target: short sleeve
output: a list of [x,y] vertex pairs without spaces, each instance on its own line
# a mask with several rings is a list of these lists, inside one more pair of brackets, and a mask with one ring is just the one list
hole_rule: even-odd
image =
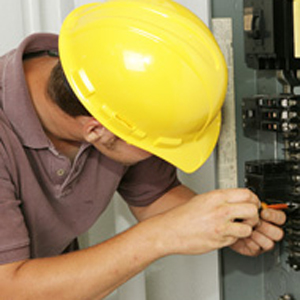
[[125,174],[118,188],[118,191],[128,204],[132,206],[147,206],[162,196],[167,192],[180,184],[180,182],[177,177],[176,168],[170,164],[155,156],[151,156],[151,157],[129,168]]
[[29,245],[29,236],[21,209],[21,201],[16,197],[15,186],[13,183],[10,172],[8,170],[8,166],[9,162],[7,158],[2,144],[0,142],[0,219],[0,264],[8,263],[29,258],[30,254]]

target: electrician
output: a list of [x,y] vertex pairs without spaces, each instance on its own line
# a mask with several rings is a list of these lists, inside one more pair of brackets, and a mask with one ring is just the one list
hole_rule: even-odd
[[[226,65],[212,34],[198,18],[182,6],[170,0],[113,0],[108,2],[85,5],[73,11],[64,21],[59,37],[52,34],[34,34],[26,38],[17,49],[0,58],[0,136],[1,140],[0,149],[0,299],[73,299],[101,299],[156,260],[171,254],[201,254],[228,246],[240,254],[254,256],[271,249],[284,236],[280,227],[285,221],[284,213],[269,209],[258,215],[260,203],[256,196],[247,189],[218,190],[198,195],[180,183],[176,176],[176,167],[188,172],[194,171],[204,163],[214,149],[220,130],[220,112],[227,86]],[[78,250],[76,237],[89,229],[105,209],[116,190],[124,198],[139,223],[126,231],[104,242],[84,250]]]

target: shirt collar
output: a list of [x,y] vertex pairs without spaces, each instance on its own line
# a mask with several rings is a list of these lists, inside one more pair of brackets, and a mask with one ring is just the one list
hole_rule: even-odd
[[34,34],[29,36],[21,43],[17,49],[6,55],[3,68],[3,91],[2,104],[4,112],[10,121],[13,127],[20,139],[23,145],[28,147],[40,149],[50,147],[51,144],[44,131],[32,104],[29,91],[27,86],[23,68],[23,57],[25,53],[37,52],[47,50],[53,50],[57,52],[58,36],[53,34]]

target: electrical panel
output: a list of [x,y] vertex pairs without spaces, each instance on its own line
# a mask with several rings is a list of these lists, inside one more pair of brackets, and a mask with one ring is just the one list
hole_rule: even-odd
[[286,210],[288,218],[284,227],[285,233],[286,249],[288,253],[288,258],[287,263],[296,271],[300,271],[300,214],[299,210],[300,180],[300,162],[280,160],[258,160],[256,161],[250,161],[246,162],[245,171],[246,185],[258,195],[260,199],[264,199],[265,202],[274,204],[277,203],[290,203],[294,205],[289,209]]
[[244,31],[245,57],[248,67],[256,69],[274,69],[283,70],[300,69],[300,58],[297,39],[299,30],[297,20],[295,17],[298,7],[297,1],[287,0],[244,0]]
[[270,204],[277,203],[290,203],[294,204],[292,209],[286,211],[288,216],[288,220],[285,225],[285,239],[287,243],[287,249],[289,253],[288,262],[294,270],[300,270],[300,210],[297,208],[300,207],[300,96],[291,95],[256,96],[252,98],[245,98],[243,101],[243,121],[244,133],[247,137],[258,140],[260,131],[274,132],[283,140],[283,145],[284,159],[278,160],[261,160],[249,161],[245,163],[245,180],[246,186],[252,190],[264,201]]
[[259,143],[265,143],[261,138],[263,132],[275,135],[277,143],[282,145],[282,159],[274,159],[254,160],[245,162],[245,185],[256,193],[262,201],[269,203],[288,203],[290,208],[286,210],[288,220],[284,226],[285,234],[284,242],[287,253],[287,264],[295,271],[300,271],[300,142],[300,96],[294,93],[295,87],[300,86],[300,22],[300,0],[244,0],[244,29],[245,61],[248,67],[258,70],[274,70],[279,83],[282,84],[283,90],[280,94],[245,96],[242,102],[243,131],[245,136]]

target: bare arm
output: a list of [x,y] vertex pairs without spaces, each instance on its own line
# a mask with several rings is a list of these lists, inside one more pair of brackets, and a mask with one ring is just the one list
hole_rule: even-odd
[[[237,240],[231,247],[235,251],[241,254],[249,256],[256,256],[272,249],[276,242],[280,241],[283,237],[283,231],[280,226],[284,224],[286,217],[283,212],[270,209],[262,210],[261,219],[258,225],[254,229],[251,236]],[[141,221],[157,214],[161,213],[188,202],[191,198],[195,196],[195,193],[183,185],[181,185],[173,189],[148,207],[131,207],[131,209],[136,218]]]
[[[144,269],[152,262],[167,255],[176,254],[200,254],[231,245],[239,239],[249,237],[252,233],[252,229],[258,222],[257,210],[259,205],[258,199],[250,192],[246,190],[222,190],[194,196],[192,192],[184,187],[174,189],[157,201],[156,205],[147,210],[134,209],[139,218],[144,220],[128,230],[105,242],[90,248],[76,252],[51,258],[29,260],[0,266],[0,299],[21,300],[51,299],[72,300],[95,300],[102,299],[123,283]],[[234,222],[235,219],[244,219],[243,223]],[[164,207],[163,202],[169,204]]]
[[1,280],[0,283],[0,299],[21,300],[34,300],[38,299],[49,300],[57,299],[64,300],[92,300],[101,299],[118,287],[120,285],[142,270],[154,260],[165,255],[164,250],[161,246],[155,232],[155,226],[151,225],[151,220],[140,224],[125,232],[103,243],[87,249],[51,258],[37,259],[23,261],[1,266],[0,271]]

